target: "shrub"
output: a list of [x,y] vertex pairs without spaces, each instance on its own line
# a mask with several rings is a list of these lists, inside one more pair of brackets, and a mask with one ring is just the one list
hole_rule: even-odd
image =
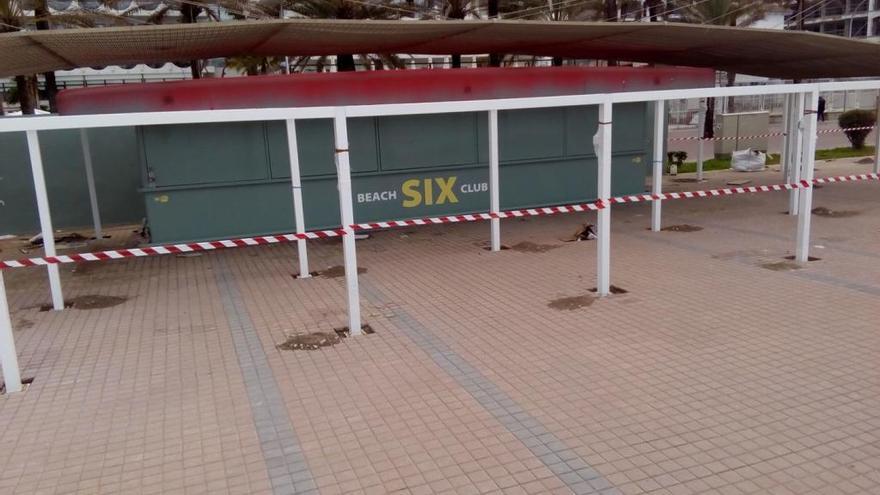
[[851,144],[853,149],[863,149],[866,138],[870,132],[870,129],[846,130],[847,129],[874,126],[876,118],[874,111],[854,109],[845,112],[840,115],[838,119],[839,128],[843,129]]

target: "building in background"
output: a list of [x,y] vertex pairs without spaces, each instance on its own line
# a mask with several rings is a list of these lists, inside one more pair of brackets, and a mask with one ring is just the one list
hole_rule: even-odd
[[[806,0],[804,3],[803,30],[833,35],[855,38],[863,38],[880,41],[880,0]],[[801,29],[797,8],[787,17],[786,28],[793,30]]]

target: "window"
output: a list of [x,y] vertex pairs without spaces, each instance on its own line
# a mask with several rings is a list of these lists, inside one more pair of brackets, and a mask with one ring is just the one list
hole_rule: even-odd
[[825,4],[824,9],[824,16],[842,15],[844,12],[845,0],[831,0]]
[[858,17],[850,20],[850,26],[849,37],[866,37],[868,33],[867,32],[868,22],[866,17]]
[[847,12],[852,13],[866,13],[868,9],[869,0],[849,0]]
[[827,22],[822,24],[822,33],[840,36],[845,36],[846,32],[845,30],[846,26],[844,21],[835,21],[831,22]]

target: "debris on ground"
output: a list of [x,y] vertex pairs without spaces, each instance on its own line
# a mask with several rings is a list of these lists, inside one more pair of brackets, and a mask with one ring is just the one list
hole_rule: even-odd
[[800,269],[802,267],[798,264],[790,261],[780,261],[778,262],[770,262],[761,264],[760,267],[771,270],[776,271],[784,271]]
[[726,182],[726,185],[739,186],[745,185],[751,183],[752,181],[748,179],[743,179],[741,180],[730,180]]
[[8,234],[4,235],[0,235],[0,241],[15,239],[17,236],[11,234]]
[[286,341],[276,346],[280,350],[316,350],[325,347],[329,347],[340,343],[343,337],[336,332],[312,332],[314,333],[295,335],[289,336]]
[[665,227],[661,229],[662,231],[677,232],[695,232],[703,230],[703,227],[687,224],[681,224],[677,225],[673,225]]
[[[57,244],[81,242],[85,242],[89,239],[78,233],[72,233],[55,237],[54,241]],[[31,237],[28,241],[30,245],[37,246],[43,246],[43,237],[41,233]]]
[[861,164],[873,164],[875,160],[871,157],[864,157],[856,161],[856,163]]
[[824,207],[817,207],[812,210],[812,214],[823,217],[836,218],[843,218],[855,216],[861,213],[861,212],[853,210],[832,210],[828,208]]
[[[116,306],[123,303],[128,300],[128,297],[96,295],[84,295],[73,298],[64,300],[64,307],[82,310],[101,309]],[[53,304],[45,304],[38,307],[39,311],[43,312],[53,310]]]
[[511,247],[512,250],[520,252],[535,253],[543,253],[560,247],[559,245],[545,244],[540,244],[529,241],[523,241],[515,244]]
[[[317,271],[317,275],[329,278],[337,278],[345,276],[345,269],[343,265],[336,265],[326,268],[328,269]],[[357,273],[360,274],[366,273],[368,270],[364,267],[357,267]]]
[[595,297],[591,295],[583,295],[581,296],[565,297],[556,299],[549,302],[547,306],[553,309],[571,311],[590,306],[595,301]]
[[598,238],[593,229],[595,225],[591,224],[585,224],[575,232],[572,237],[567,239],[562,240],[566,242],[571,242],[589,240],[594,240]]

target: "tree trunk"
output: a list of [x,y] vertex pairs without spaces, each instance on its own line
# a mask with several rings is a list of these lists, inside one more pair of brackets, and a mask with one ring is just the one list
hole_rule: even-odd
[[645,3],[645,7],[648,12],[650,22],[656,22],[661,19],[659,19],[659,14],[661,10],[662,6],[662,2],[659,0],[647,0]]
[[610,22],[616,22],[618,14],[618,6],[616,0],[604,0],[604,17],[603,21]]
[[714,138],[714,122],[715,104],[716,100],[713,96],[707,99],[705,122],[703,132],[704,139],[709,139]]
[[[604,0],[604,21],[609,22],[618,22],[618,5],[616,0]],[[617,66],[618,62],[615,60],[607,60],[608,66]]]
[[451,57],[451,68],[461,68],[461,55],[459,54],[452,54]]
[[[499,12],[499,0],[488,0],[487,5],[487,11],[489,19],[497,19]],[[489,67],[500,67],[503,58],[500,54],[494,53],[489,53]]]
[[30,80],[35,76],[15,76],[19,103],[22,114],[34,114],[37,102],[33,90],[33,86]]
[[[34,5],[34,12],[36,19],[35,25],[37,30],[50,30],[51,28],[48,18],[50,13],[47,4],[47,0],[37,0]],[[46,96],[49,103],[50,112],[57,113],[56,96],[58,91],[57,84],[54,72],[47,72],[42,75],[44,75]]]
[[199,60],[192,60],[190,64],[192,79],[201,79],[201,64]]
[[340,72],[352,71],[356,71],[356,67],[353,55],[351,54],[338,54],[337,57],[337,71]]
[[[735,84],[736,72],[728,71],[727,74],[727,82],[726,87],[733,87]],[[735,112],[734,100],[734,96],[728,96],[727,101],[727,107],[726,111],[729,113]]]

